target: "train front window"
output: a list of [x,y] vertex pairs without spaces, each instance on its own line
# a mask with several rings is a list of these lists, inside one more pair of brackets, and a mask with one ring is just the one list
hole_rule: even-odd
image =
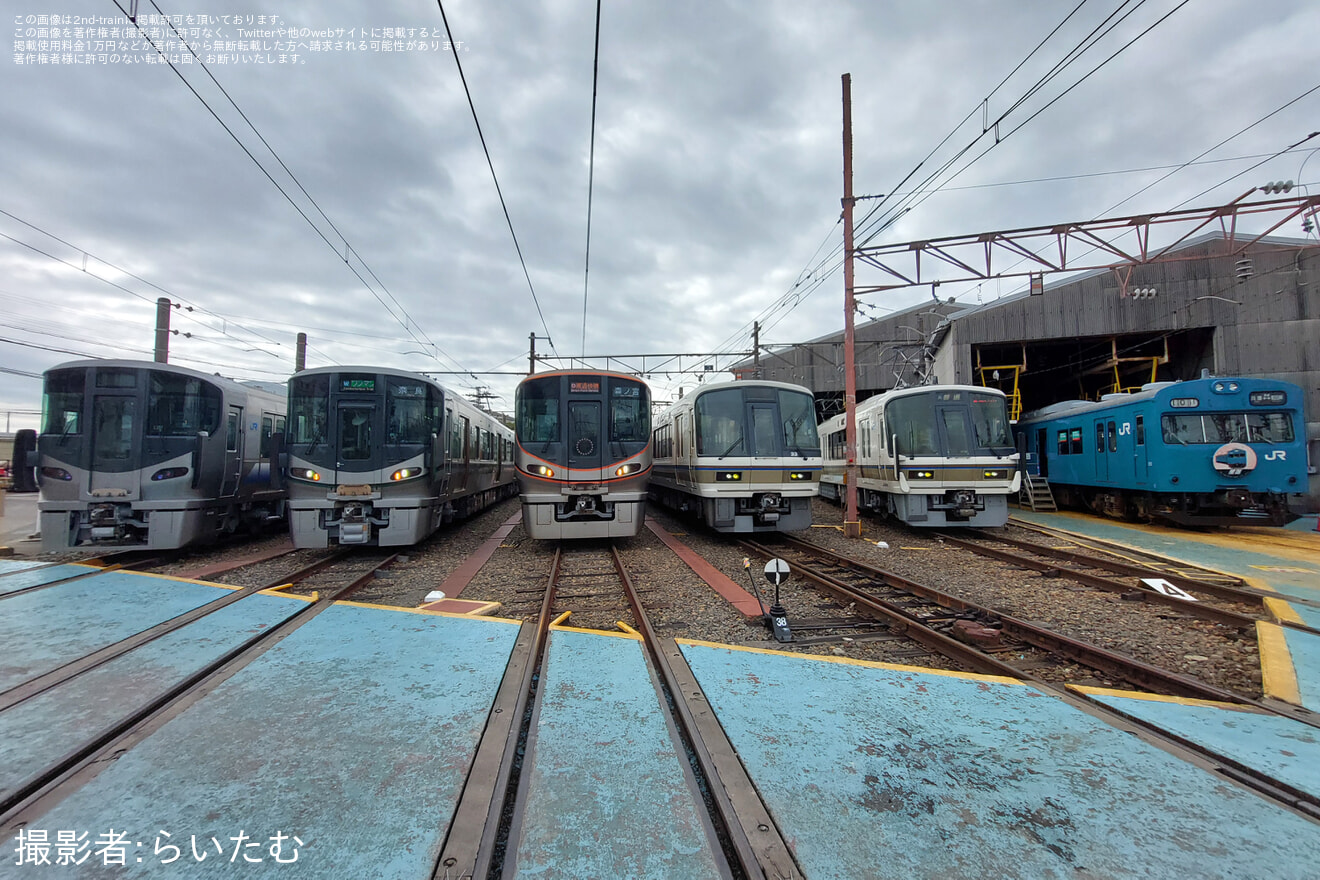
[[1015,447],[1010,435],[1006,401],[1003,397],[972,395],[970,404],[972,423],[978,447],[990,449]]
[[930,394],[917,394],[892,400],[885,408],[885,418],[890,430],[897,438],[898,452],[904,455],[939,455],[934,406]]
[[421,444],[429,441],[431,430],[428,418],[427,391],[429,387],[418,381],[389,380],[387,384],[386,413],[387,442],[393,444]]
[[133,397],[115,396],[97,396],[93,405],[93,460],[100,463],[129,461],[132,452],[137,399]]
[[290,384],[289,440],[290,444],[318,444],[326,441],[329,406],[329,374],[293,377]]
[[940,408],[940,415],[944,432],[946,445],[946,454],[952,456],[969,456],[971,451],[966,412],[963,408]]
[[42,433],[64,437],[81,433],[86,371],[82,369],[48,372],[45,381],[43,405]]
[[695,403],[697,423],[697,455],[723,456],[735,453],[747,454],[742,430],[743,414],[743,396],[740,389],[725,389],[701,394]]
[[620,442],[646,442],[650,434],[650,413],[649,396],[641,383],[629,380],[610,378],[609,383],[610,440]]
[[179,436],[192,435],[203,431],[213,435],[219,427],[222,395],[217,387],[201,379],[153,370],[149,372],[146,431],[148,436]]
[[515,404],[515,419],[517,438],[521,443],[546,443],[559,441],[559,376],[524,382],[519,388]]
[[779,444],[780,427],[776,420],[776,408],[772,405],[752,403],[750,407],[751,411],[752,454],[764,457],[780,455]]
[[814,402],[812,395],[780,389],[778,395],[779,405],[783,428],[783,437],[786,450],[805,456],[819,455],[819,436],[816,425]]
[[1245,415],[1249,432],[1249,442],[1274,443],[1292,442],[1294,438],[1292,421],[1291,416],[1287,413],[1276,412],[1272,413],[1259,413],[1253,412]]
[[369,407],[356,407],[346,406],[339,409],[339,458],[344,461],[360,461],[370,459],[372,452],[373,409]]

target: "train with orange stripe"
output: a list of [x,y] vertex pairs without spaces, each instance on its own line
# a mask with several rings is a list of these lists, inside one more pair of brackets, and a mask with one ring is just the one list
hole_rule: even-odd
[[652,471],[651,392],[645,382],[634,376],[606,371],[566,370],[531,375],[519,383],[515,395],[515,462],[525,530],[534,539],[618,538],[636,535],[643,525],[648,486]]

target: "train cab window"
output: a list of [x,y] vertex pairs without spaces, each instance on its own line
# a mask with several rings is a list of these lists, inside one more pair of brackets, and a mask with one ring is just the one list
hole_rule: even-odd
[[339,410],[339,448],[340,458],[345,461],[360,461],[370,459],[372,452],[373,409],[368,407],[343,406]]
[[1144,445],[1144,417],[1138,414],[1135,418],[1135,443],[1139,446]]
[[733,454],[749,454],[742,428],[744,405],[744,398],[740,389],[726,389],[704,393],[697,398],[694,407],[697,428],[696,433],[697,454],[705,456],[723,456]]
[[270,442],[274,429],[274,422],[272,418],[268,416],[263,416],[261,426],[259,453],[260,457],[264,458],[268,457],[270,450]]
[[387,383],[386,408],[386,442],[392,444],[422,444],[429,440],[430,430],[427,415],[428,387],[419,381],[413,380],[389,379]]
[[1073,428],[1070,432],[1070,454],[1080,454],[1084,452],[1083,443],[1083,432],[1081,428]]
[[937,443],[936,410],[928,396],[923,394],[899,398],[888,403],[885,408],[885,417],[897,439],[897,453],[907,456],[941,454]]
[[48,372],[44,382],[42,433],[62,437],[80,434],[81,428],[86,372],[82,368]]
[[1117,452],[1117,434],[1116,423],[1110,420],[1107,425],[1108,441],[1108,448],[1109,452]]
[[1064,455],[1069,454],[1069,442],[1067,430],[1059,430],[1057,433],[1057,451],[1059,455]]
[[1278,443],[1288,443],[1294,440],[1293,426],[1291,416],[1287,413],[1276,412],[1268,413],[1251,412],[1246,414],[1246,418],[1249,435],[1249,442]]
[[329,374],[321,374],[309,376],[294,376],[290,383],[290,401],[289,418],[293,425],[288,436],[290,444],[318,444],[326,441],[329,421]]
[[219,428],[222,394],[218,388],[199,379],[155,370],[149,372],[148,385],[146,432],[149,436],[190,436],[202,431],[213,434]]
[[650,405],[645,386],[636,381],[610,378],[608,382],[609,400],[609,440],[616,442],[645,442],[650,434]]
[[551,376],[544,379],[526,381],[519,387],[515,405],[515,422],[517,439],[523,443],[546,443],[559,441],[560,378]]
[[[788,452],[806,456],[818,455],[820,442],[816,424],[814,398],[808,394],[782,389],[778,393],[780,416],[783,424],[784,446]],[[869,449],[870,428],[867,433]]]
[[1245,442],[1247,438],[1246,424],[1244,415],[1240,413],[1226,413],[1224,414],[1207,414],[1202,417],[1207,442]]

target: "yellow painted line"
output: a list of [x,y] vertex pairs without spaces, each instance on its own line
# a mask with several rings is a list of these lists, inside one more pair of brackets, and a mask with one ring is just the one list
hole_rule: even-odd
[[560,625],[571,616],[572,611],[565,611],[550,622],[550,627],[554,627]]
[[263,595],[284,598],[292,598],[297,600],[310,602],[315,600],[310,596],[281,592],[285,588],[291,586],[291,584],[285,584],[278,587],[258,591],[258,595]]
[[1273,618],[1276,622],[1306,625],[1305,621],[1294,609],[1291,603],[1281,598],[1265,597],[1263,601],[1265,609]]
[[1089,686],[1068,684],[1066,689],[1089,696],[1106,696],[1154,702],[1161,702],[1189,706],[1199,706],[1238,711],[1251,714],[1270,714],[1252,707],[1235,703],[1160,695],[1155,694]]
[[[108,574],[120,573],[129,575],[142,576],[188,584],[209,586],[229,590],[239,590],[244,588],[238,586],[186,578],[178,576],[151,572],[142,572],[124,569],[116,569],[104,572]],[[100,568],[95,565],[90,568]]]
[[616,624],[620,630],[631,634],[640,636],[639,631],[623,621],[618,621]]
[[339,606],[355,607],[394,612],[400,612],[413,614],[471,620],[476,619],[495,622],[521,625],[522,621],[512,619],[488,616],[480,616],[451,612],[438,611],[361,602],[346,600],[339,600],[332,604]]
[[904,550],[928,551],[944,548],[926,547],[900,546],[899,549]]
[[1302,702],[1295,668],[1292,662],[1283,627],[1263,621],[1257,621],[1257,631],[1264,693],[1270,697],[1299,706]]
[[616,631],[606,631],[588,628],[580,628],[555,624],[551,624],[550,630],[566,632],[582,633],[614,638],[621,638],[636,641],[641,641],[642,637],[638,634]]
[[1031,686],[1026,682],[1011,677],[971,673],[862,660],[834,655],[822,655],[734,645],[681,638],[674,641],[679,644],[796,658],[808,660],[889,670],[988,682],[1026,686]]

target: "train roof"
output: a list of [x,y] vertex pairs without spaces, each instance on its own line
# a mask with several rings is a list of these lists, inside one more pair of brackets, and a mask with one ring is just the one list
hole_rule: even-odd
[[531,374],[520,380],[519,385],[523,384],[529,381],[558,376],[577,375],[587,375],[604,376],[627,379],[647,384],[640,375],[624,373],[615,371],[583,368],[579,369],[564,369]]
[[239,380],[212,373],[172,364],[153,361],[125,359],[102,359],[94,358],[65,362],[49,367],[44,373],[49,373],[57,370],[94,367],[103,368],[145,369],[187,376],[247,391],[253,390],[276,396],[283,396],[288,392],[284,383],[272,383],[250,380]]
[[701,385],[687,396],[691,398],[711,391],[752,386],[765,387],[771,387],[802,392],[812,394],[811,390],[807,387],[791,383],[770,380],[752,379],[737,379]]
[[1208,376],[1190,380],[1164,381],[1143,384],[1139,391],[1104,394],[1099,401],[1074,400],[1058,402],[1024,414],[1019,420],[1018,424],[1048,420],[1072,414],[1107,410],[1112,408],[1155,399],[1168,389],[1179,389],[1167,392],[1166,397],[1170,397],[1204,387],[1215,381],[1231,381],[1256,385],[1265,384],[1275,387],[1286,386],[1300,391],[1300,387],[1288,382],[1264,377],[1222,377]]

